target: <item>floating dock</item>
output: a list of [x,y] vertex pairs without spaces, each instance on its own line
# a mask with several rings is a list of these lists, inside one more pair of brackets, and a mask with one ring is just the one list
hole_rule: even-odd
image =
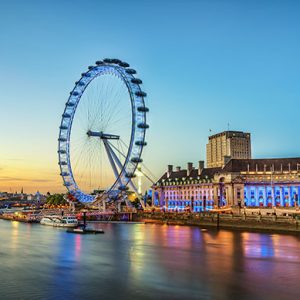
[[71,228],[67,230],[68,233],[83,234],[104,234],[104,231],[101,229],[97,230],[89,228]]

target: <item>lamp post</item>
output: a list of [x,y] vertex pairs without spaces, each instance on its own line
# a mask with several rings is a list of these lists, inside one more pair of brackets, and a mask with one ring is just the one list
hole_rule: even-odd
[[83,212],[83,219],[84,225],[83,223],[84,230],[86,227],[86,216],[87,210],[85,209],[81,212]]

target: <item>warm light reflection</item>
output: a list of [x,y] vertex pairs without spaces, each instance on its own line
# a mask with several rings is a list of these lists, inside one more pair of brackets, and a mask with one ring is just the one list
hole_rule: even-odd
[[21,224],[17,221],[11,221],[12,226],[11,239],[11,248],[13,251],[14,254],[18,249],[18,245],[19,229],[19,224]]
[[[232,267],[235,248],[236,246],[234,242],[234,233],[230,231],[223,231],[219,232],[211,231],[207,231],[202,233],[203,234],[204,246],[206,251],[219,257],[218,264],[221,268],[230,268]],[[223,257],[225,257],[228,259],[223,259]]]
[[130,273],[131,273],[134,280],[141,279],[141,276],[143,276],[143,271],[146,266],[145,265],[144,253],[143,248],[145,244],[145,225],[134,225],[134,229],[133,232],[134,238],[132,246],[130,249],[129,253],[130,265]]
[[81,252],[81,241],[82,237],[80,235],[76,235],[75,238],[75,257],[76,261],[79,261]]

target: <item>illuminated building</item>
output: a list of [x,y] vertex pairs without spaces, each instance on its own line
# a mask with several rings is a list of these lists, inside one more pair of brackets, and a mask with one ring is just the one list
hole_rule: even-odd
[[218,167],[222,167],[231,159],[251,159],[251,140],[250,133],[246,133],[239,131],[226,131],[210,136],[209,135],[209,140],[206,146],[206,164],[208,168]]
[[195,212],[211,209],[214,206],[233,205],[250,206],[294,206],[298,205],[298,199],[300,191],[300,158],[281,158],[279,159],[230,159],[223,167],[209,168],[204,168],[204,162],[200,161],[197,169],[193,168],[192,163],[188,163],[187,169],[182,170],[178,166],[174,171],[172,165],[169,165],[167,170],[153,187],[152,200],[155,206],[162,207],[170,211],[182,211],[188,208]]
[[[231,181],[239,182],[239,187],[234,190],[233,199],[233,204],[237,204],[239,200],[242,205],[251,206],[294,206],[298,205],[298,199],[300,191],[300,158],[281,158],[277,159],[249,159],[242,160],[234,159],[228,162],[223,169],[225,179],[227,174],[231,174],[232,178]],[[231,180],[225,181],[225,188]]]
[[153,187],[152,197],[154,206],[166,207],[164,208],[171,211],[174,210],[182,211],[187,207],[194,211],[202,211],[204,207],[208,209],[213,207],[214,203],[213,190],[213,179],[215,172],[220,168],[204,168],[204,162],[200,161],[197,169],[193,168],[193,163],[187,163],[187,169],[183,170],[178,166],[174,171],[172,165],[169,165],[167,170]]

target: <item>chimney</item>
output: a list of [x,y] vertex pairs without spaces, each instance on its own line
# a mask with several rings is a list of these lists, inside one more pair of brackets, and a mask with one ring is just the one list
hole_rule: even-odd
[[167,177],[168,179],[173,171],[173,165],[168,165],[167,170]]
[[204,168],[204,161],[199,161],[198,170],[198,175],[200,176],[202,171]]
[[189,162],[187,164],[187,177],[191,175],[191,172],[193,168],[193,163]]
[[179,172],[181,169],[181,167],[179,166],[176,167],[176,172]]

